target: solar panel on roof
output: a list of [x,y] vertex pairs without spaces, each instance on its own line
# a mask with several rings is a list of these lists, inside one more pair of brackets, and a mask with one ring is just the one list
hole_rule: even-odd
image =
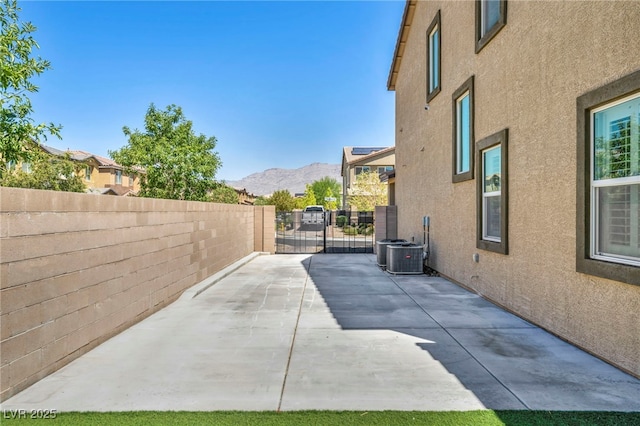
[[351,154],[354,155],[367,155],[372,153],[373,152],[378,151],[383,149],[385,148],[377,147],[353,147],[352,150]]

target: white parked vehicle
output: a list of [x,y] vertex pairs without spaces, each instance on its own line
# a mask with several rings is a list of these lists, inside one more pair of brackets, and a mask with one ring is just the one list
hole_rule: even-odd
[[325,223],[325,210],[323,206],[319,205],[312,205],[307,207],[303,210],[302,217],[302,225],[321,225]]

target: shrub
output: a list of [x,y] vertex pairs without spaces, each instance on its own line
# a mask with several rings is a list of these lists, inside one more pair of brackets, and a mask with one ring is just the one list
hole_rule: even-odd
[[336,225],[339,227],[343,227],[347,224],[348,220],[347,216],[343,215],[340,215],[336,217]]
[[343,228],[344,235],[356,235],[360,232],[357,231],[359,231],[357,227],[353,227],[353,226],[348,225]]
[[363,224],[357,229],[359,229],[359,233],[363,235],[372,235],[374,232],[374,228],[372,224]]

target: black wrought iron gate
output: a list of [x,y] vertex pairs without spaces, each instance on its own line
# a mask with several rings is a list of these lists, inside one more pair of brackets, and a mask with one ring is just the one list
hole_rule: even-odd
[[276,212],[276,253],[373,253],[374,241],[374,215],[372,211],[363,212],[346,210],[338,210],[324,212],[324,223],[316,224],[303,224],[301,211],[285,212]]

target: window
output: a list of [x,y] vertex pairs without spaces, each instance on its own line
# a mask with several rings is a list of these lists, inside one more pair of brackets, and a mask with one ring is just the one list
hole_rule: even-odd
[[394,170],[394,166],[378,166],[378,173],[381,174],[385,172]]
[[471,76],[453,95],[453,182],[459,182],[473,179],[474,119],[473,82],[475,77]]
[[477,152],[480,176],[477,182],[477,247],[483,249],[508,255],[508,209],[507,154],[508,128],[477,142]]
[[135,175],[131,174],[128,176],[129,180],[129,185],[130,187],[134,186],[135,180]]
[[438,11],[427,31],[427,102],[431,101],[440,91],[441,87],[440,82],[440,52],[441,50],[440,11]]
[[506,0],[476,0],[476,53],[483,49],[484,47],[506,24],[507,4]]
[[586,94],[578,98],[578,120],[577,231],[576,242],[577,254],[576,269],[581,272],[632,284],[640,285],[640,70]]
[[28,162],[23,162],[21,167],[22,171],[26,173],[30,173],[32,171],[31,164]]
[[639,217],[640,169],[640,93],[617,102],[592,110],[591,117],[592,132],[591,151],[593,158],[592,193],[593,207],[591,212],[592,242],[592,257],[624,263],[640,265]]
[[122,171],[120,170],[116,170],[115,173],[115,184],[122,184]]
[[368,166],[356,166],[355,169],[355,174],[356,176],[362,173],[366,172],[370,172],[370,167]]
[[87,181],[91,181],[91,175],[93,167],[91,166],[86,166],[85,171],[85,180]]

